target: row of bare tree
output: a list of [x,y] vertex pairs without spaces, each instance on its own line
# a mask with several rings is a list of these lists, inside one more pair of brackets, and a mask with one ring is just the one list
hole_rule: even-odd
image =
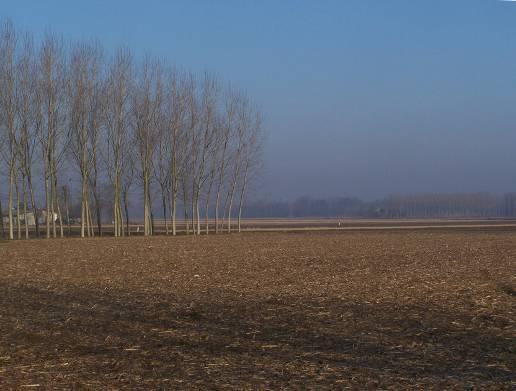
[[[29,213],[34,214],[36,236],[56,237],[64,235],[63,221],[69,221],[68,210],[69,194],[63,172],[74,173],[73,182],[80,186],[81,212],[80,221],[81,237],[90,237],[102,231],[102,204],[100,200],[100,183],[108,182],[111,190],[113,232],[115,236],[127,235],[129,227],[129,200],[135,192],[142,195],[144,235],[153,235],[154,223],[152,200],[159,199],[166,233],[176,235],[178,218],[184,219],[187,233],[210,232],[209,217],[214,216],[214,232],[235,230],[234,213],[237,217],[238,231],[245,197],[253,173],[259,164],[262,142],[261,115],[245,94],[230,85],[222,87],[216,77],[209,73],[199,76],[167,66],[164,62],[149,57],[137,62],[128,48],[119,48],[114,55],[106,56],[99,43],[81,43],[67,44],[50,33],[37,46],[30,34],[18,34],[10,21],[3,23],[0,33],[0,152],[5,164],[0,186],[7,186],[7,219],[9,238],[29,238]],[[45,227],[40,227],[38,216],[42,215],[43,210]],[[177,216],[179,209],[184,216]]]

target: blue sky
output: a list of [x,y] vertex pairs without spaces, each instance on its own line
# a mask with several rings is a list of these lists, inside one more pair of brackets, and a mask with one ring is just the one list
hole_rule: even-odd
[[516,3],[493,0],[440,0],[241,1],[18,1],[0,0],[0,17],[10,17],[17,27],[41,35],[49,28],[69,39],[98,38],[109,51],[119,45],[129,45],[137,54],[152,53],[178,65],[198,71],[209,70],[245,88],[264,111],[267,134],[265,169],[259,184],[260,192],[278,200],[304,195],[320,196],[353,195],[372,198],[395,192],[516,191]]

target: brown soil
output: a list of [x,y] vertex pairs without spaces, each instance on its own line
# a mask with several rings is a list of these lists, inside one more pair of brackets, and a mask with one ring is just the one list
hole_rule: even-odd
[[509,232],[460,232],[448,231],[254,233],[200,237],[111,238],[20,241],[0,244],[0,388],[40,387],[45,388],[203,389],[402,388],[447,388],[510,389],[516,386],[516,260],[516,234]]

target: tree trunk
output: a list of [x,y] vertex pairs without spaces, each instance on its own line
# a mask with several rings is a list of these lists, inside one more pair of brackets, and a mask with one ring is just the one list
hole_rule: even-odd
[[102,217],[101,208],[99,202],[98,197],[94,196],[95,200],[96,213],[97,223],[97,228],[99,238],[101,235],[102,237]]
[[205,230],[207,236],[209,233],[209,195],[208,195],[205,206]]
[[23,208],[24,218],[25,238],[29,240],[29,229],[27,215],[27,207],[28,203],[27,194],[27,188],[26,179],[23,175],[22,187],[23,197]]
[[19,182],[16,174],[15,176],[15,180],[16,200],[16,217],[17,235],[17,239],[21,240],[22,234],[21,228],[20,213],[20,195]]
[[213,177],[214,179],[213,172],[212,171],[212,175],[210,177],[210,181],[207,193],[206,200],[205,209],[205,213],[206,235],[210,234],[209,233],[209,204],[211,193],[213,182]]
[[123,194],[123,198],[125,213],[126,222],[126,226],[127,236],[130,236],[130,227],[129,214],[128,201],[128,197],[127,192],[124,192]]
[[113,212],[115,237],[120,237],[125,236],[125,232],[122,211],[122,197],[127,197],[127,191],[122,189],[122,180],[119,171],[117,171],[115,180],[114,199]]
[[170,209],[171,213],[172,231],[172,236],[176,236],[177,232],[176,231],[176,214],[177,204],[176,206],[177,200],[177,192],[174,188],[170,193]]
[[197,235],[199,235],[201,234],[201,230],[200,213],[200,207],[199,196],[197,196],[196,201],[196,210],[197,228]]
[[8,208],[9,230],[9,239],[12,240],[14,239],[14,218],[13,214],[14,202],[13,197],[15,196],[13,195],[14,189],[14,168],[11,162],[11,167],[9,167],[9,185],[8,204]]
[[49,171],[48,156],[48,152],[45,152],[44,165],[45,185],[45,189],[46,215],[45,219],[46,229],[46,239],[50,238],[50,221],[51,205],[50,207],[51,195],[49,185],[50,175]]
[[196,234],[195,209],[195,190],[194,186],[192,189],[191,206],[190,205],[191,211],[191,218],[192,230],[194,235]]
[[229,205],[228,204],[227,230],[228,233],[231,233],[231,218],[233,199],[233,191],[230,196]]
[[31,201],[31,205],[33,212],[35,220],[35,225],[36,237],[39,238],[40,236],[39,218],[37,208],[35,201],[35,197],[32,182],[32,176],[29,170],[28,181],[28,183]]
[[163,216],[165,224],[165,229],[166,235],[169,235],[169,230],[167,216],[167,201],[166,190],[164,189],[162,189],[162,200]]
[[227,224],[228,224],[227,232],[230,233],[231,231],[231,216],[233,204],[235,190],[236,188],[236,183],[240,172],[240,168],[241,167],[237,166],[235,174],[233,178],[233,180],[231,188],[229,195],[228,216]]
[[246,161],[246,166],[245,168],[243,182],[240,197],[239,205],[238,222],[238,231],[240,234],[241,230],[241,219],[243,206],[243,202],[245,194],[247,183],[247,178],[249,165],[249,161]]
[[148,173],[144,173],[144,236],[148,236],[152,235],[152,227],[151,214],[150,197],[149,180]]
[[56,211],[55,213],[56,203],[56,198],[55,180],[55,176],[53,172],[53,168],[52,167],[51,177],[51,181],[50,185],[51,191],[51,207],[52,229],[52,234],[53,238],[57,238],[56,224],[55,217]]
[[68,236],[71,237],[71,225],[69,211],[69,196],[68,191],[66,186],[64,187],[63,188],[63,195],[66,213],[66,216],[68,228]]
[[86,222],[86,191],[85,178],[83,174],[82,182],[81,201],[81,238],[85,238]]
[[217,192],[215,204],[215,232],[216,234],[219,233],[219,207],[220,197],[220,193],[218,190]]
[[102,236],[102,219],[101,221],[102,213],[102,206],[101,208],[99,197],[95,186],[93,190],[93,194],[95,205],[95,209],[97,224],[97,233],[99,237]]
[[122,207],[120,203],[119,204],[118,209],[118,213],[120,221],[120,227],[121,235],[123,238],[126,234],[126,231],[124,227],[123,215],[122,214]]
[[88,238],[92,237],[92,232],[91,215],[90,211],[89,204],[87,201],[85,204],[85,214],[86,224],[85,222],[86,230],[86,234]]
[[224,144],[223,150],[221,158],[221,163],[217,187],[217,191],[215,205],[215,234],[219,233],[219,209],[220,197],[221,193],[225,167],[225,158],[227,147],[228,142],[226,137]]
[[64,238],[64,233],[63,220],[60,206],[59,201],[59,197],[57,189],[58,189],[57,175],[55,179],[56,199],[57,211],[59,222],[60,237],[63,238]]
[[183,207],[184,213],[185,229],[186,235],[189,235],[190,231],[189,223],[188,208],[188,203],[187,199],[186,186],[183,185]]
[[113,233],[114,237],[118,237],[117,220],[118,222],[117,211],[117,205],[116,188],[116,184],[115,186],[114,192],[113,207]]
[[1,237],[4,238],[5,236],[4,228],[3,215],[3,210],[2,206],[1,197],[0,198],[0,233]]

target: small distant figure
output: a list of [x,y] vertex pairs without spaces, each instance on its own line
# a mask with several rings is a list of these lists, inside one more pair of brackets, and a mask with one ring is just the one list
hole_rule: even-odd
[[341,223],[339,220],[338,222],[338,226],[340,229],[341,225]]
[[136,232],[139,233],[140,232],[140,228],[138,225],[137,228]]

